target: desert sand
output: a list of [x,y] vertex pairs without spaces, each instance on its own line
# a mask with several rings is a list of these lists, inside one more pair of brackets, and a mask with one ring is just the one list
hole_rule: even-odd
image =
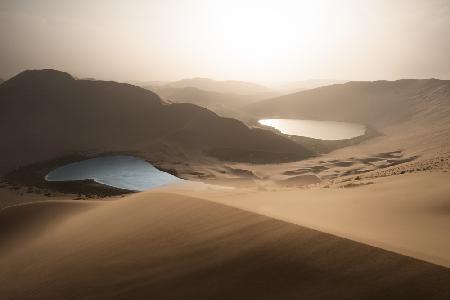
[[89,300],[208,299],[328,300],[332,299],[379,300],[450,300],[450,0],[419,1],[359,0],[337,1],[250,0],[116,1],[0,0],[0,300]]
[[450,225],[449,211],[450,207],[450,172],[433,172],[432,173],[408,174],[392,177],[375,179],[372,183],[350,188],[323,188],[301,189],[292,188],[288,189],[280,187],[264,191],[245,189],[206,191],[191,191],[187,189],[180,193],[192,195],[274,218],[326,232],[437,264],[450,267],[450,240],[448,236]]
[[[191,197],[168,193],[148,192],[109,202],[82,212],[81,207],[92,204],[83,202],[49,202],[9,208],[2,212],[5,219],[19,215],[22,225],[37,228],[33,238],[18,241],[17,237],[28,232],[17,231],[14,239],[2,239],[2,246],[15,245],[14,250],[3,250],[0,257],[0,288],[3,298],[34,299],[123,299],[228,298],[328,298],[343,295],[349,298],[367,298],[377,299],[412,298],[443,299],[449,296],[448,284],[450,277],[448,269],[352,241],[238,209]],[[60,206],[65,206],[66,220],[52,220],[54,228],[45,230],[40,224],[48,221],[49,214]]]

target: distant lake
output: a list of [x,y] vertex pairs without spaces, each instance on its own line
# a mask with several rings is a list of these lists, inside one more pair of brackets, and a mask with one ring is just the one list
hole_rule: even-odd
[[172,183],[181,179],[170,174],[159,170],[144,160],[133,156],[116,155],[93,158],[65,165],[58,168],[50,172],[46,177],[46,181],[67,181],[91,179],[99,183],[118,188],[136,191],[142,191]]
[[366,130],[365,126],[359,124],[342,122],[308,120],[286,119],[263,119],[258,121],[261,125],[269,126],[275,128],[284,134],[300,136],[324,140],[340,140],[353,138],[359,136],[364,135]]

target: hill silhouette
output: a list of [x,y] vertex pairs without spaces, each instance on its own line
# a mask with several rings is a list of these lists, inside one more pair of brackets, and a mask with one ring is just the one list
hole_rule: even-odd
[[192,104],[166,104],[153,92],[131,85],[108,81],[75,80],[70,74],[53,70],[24,71],[1,85],[0,90],[0,132],[2,140],[0,172],[34,162],[79,153],[132,152],[152,161],[159,160],[174,161],[200,159],[207,156],[234,161],[269,162],[299,159],[313,155],[310,151],[282,136],[260,129],[251,129],[239,121],[227,118],[223,118],[208,110]]
[[215,80],[207,78],[192,78],[190,79],[183,79],[179,81],[169,83],[167,86],[172,87],[179,88],[192,87],[207,91],[212,91],[222,93],[230,93],[246,95],[250,94],[267,93],[272,91],[269,88],[255,83],[239,81],[232,80],[220,81]]
[[312,89],[320,87],[325,86],[336,84],[342,84],[348,81],[343,80],[323,79],[322,79],[306,79],[308,80],[295,81],[277,85],[275,89],[281,91],[285,94],[289,94],[305,90]]
[[222,93],[211,91],[203,90],[193,87],[176,88],[168,86],[146,86],[145,88],[157,93],[162,99],[172,103],[190,103],[207,108],[222,116],[234,117],[238,117],[242,114],[241,109],[244,106],[257,101],[268,98],[273,97],[273,93],[264,93],[244,95],[233,93]]
[[[441,117],[443,108],[447,112],[450,106],[447,100],[450,89],[450,81],[446,80],[428,79],[421,80],[413,79],[404,79],[396,81],[352,82],[327,86],[295,93],[250,104],[246,109],[251,112],[260,116],[268,117],[272,116],[321,120],[356,122],[380,128],[405,121],[413,117],[418,117],[430,119]],[[422,114],[425,110],[432,111],[434,115],[428,113],[426,116]]]

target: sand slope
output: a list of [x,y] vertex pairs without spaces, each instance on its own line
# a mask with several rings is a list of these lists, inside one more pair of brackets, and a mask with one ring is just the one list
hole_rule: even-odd
[[0,252],[5,253],[9,251],[15,251],[24,245],[29,243],[35,239],[39,239],[41,235],[74,214],[80,213],[102,204],[100,201],[92,201],[56,200],[42,200],[38,202],[11,206],[7,208],[0,210],[0,234],[1,238],[0,247]]
[[[372,126],[378,129],[405,121],[413,117],[418,121],[425,118],[432,120],[441,117],[443,110],[448,112],[450,108],[450,81],[446,80],[428,79],[419,80],[413,79],[405,79],[395,81],[351,82],[322,87],[265,100],[247,106],[248,111],[264,117],[277,116],[292,118],[339,121],[354,122]],[[427,111],[427,115],[418,116],[418,114]]]
[[112,202],[71,217],[14,252],[0,253],[0,299],[233,299],[322,299],[326,298],[383,299],[444,299],[450,297],[450,270],[372,247],[237,209],[194,198],[166,193],[148,192]]
[[360,186],[345,188],[288,189],[274,188],[269,191],[260,191],[239,189],[222,192],[206,192],[184,191],[185,194],[200,197],[243,209],[341,236],[424,260],[450,267],[450,197],[450,174],[446,172],[432,172],[434,173],[410,174],[377,179],[364,186],[368,181],[357,182]]

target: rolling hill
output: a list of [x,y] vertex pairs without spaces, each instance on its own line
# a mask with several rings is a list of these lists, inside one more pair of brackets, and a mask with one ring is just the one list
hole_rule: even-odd
[[147,90],[132,85],[106,81],[76,80],[69,74],[53,70],[24,71],[1,85],[0,90],[0,134],[2,138],[0,173],[10,169],[36,162],[79,153],[98,153],[121,152],[136,153],[149,160],[184,161],[202,159],[206,156],[234,161],[263,162],[270,162],[301,159],[313,154],[290,140],[266,130],[251,129],[239,121],[228,118],[223,118],[208,110],[192,104],[166,104],[155,94]]
[[433,121],[443,116],[443,112],[450,112],[450,81],[433,79],[418,80],[414,79],[406,79],[395,81],[353,82],[322,87],[317,88],[266,100],[251,104],[246,109],[250,112],[262,117],[279,117],[354,122],[369,125],[379,129],[394,124],[409,120],[413,117]]
[[305,90],[312,89],[324,86],[332,85],[337,84],[342,84],[346,82],[348,82],[343,80],[321,79],[308,79],[306,80],[296,81],[280,84],[279,84],[273,88],[279,91],[284,93],[283,94],[293,93]]
[[232,80],[220,81],[215,80],[206,78],[193,78],[189,79],[183,79],[179,81],[169,83],[167,86],[178,88],[192,87],[207,91],[212,91],[220,93],[231,93],[245,95],[272,92],[269,88],[255,83],[239,81]]
[[241,107],[260,100],[273,97],[274,93],[263,93],[247,95],[244,95],[232,93],[221,93],[212,91],[202,90],[194,87],[174,88],[175,87],[165,86],[149,86],[143,87],[156,93],[163,99],[171,103],[190,103],[209,109],[222,116],[233,117],[239,118],[242,114]]

